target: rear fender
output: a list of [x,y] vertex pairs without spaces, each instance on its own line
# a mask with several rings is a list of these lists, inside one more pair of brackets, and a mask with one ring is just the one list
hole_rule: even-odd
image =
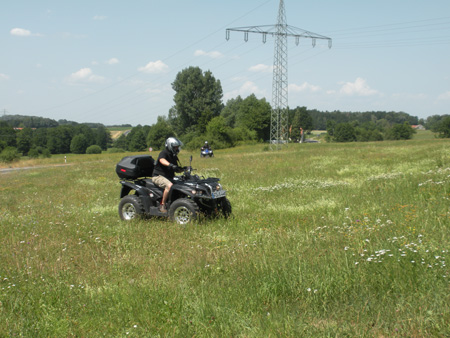
[[144,187],[131,182],[123,181],[121,181],[122,187],[121,191],[120,198],[122,198],[130,193],[130,191],[134,190],[136,195],[140,198],[144,207],[146,213],[148,213],[152,205],[148,189]]

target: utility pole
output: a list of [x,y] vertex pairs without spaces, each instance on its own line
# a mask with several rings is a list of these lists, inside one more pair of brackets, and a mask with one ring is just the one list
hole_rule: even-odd
[[332,44],[332,39],[328,37],[287,25],[286,14],[284,0],[280,0],[277,21],[277,25],[254,26],[234,28],[230,28],[226,29],[226,40],[229,40],[231,31],[244,32],[244,39],[247,43],[249,33],[255,33],[262,34],[262,40],[265,44],[268,35],[275,36],[274,62],[272,90],[272,111],[271,116],[270,139],[271,149],[280,149],[281,145],[288,143],[288,52],[288,37],[294,37],[296,45],[298,45],[300,38],[308,38],[312,39],[312,46],[315,47],[317,39],[324,40],[328,40],[328,47],[331,48]]

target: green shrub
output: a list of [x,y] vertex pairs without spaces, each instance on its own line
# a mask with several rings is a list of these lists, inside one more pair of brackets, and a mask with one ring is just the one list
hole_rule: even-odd
[[38,149],[34,148],[32,148],[28,153],[28,157],[31,158],[37,158],[39,157],[39,153]]
[[121,148],[117,148],[113,147],[114,148],[109,148],[107,151],[107,153],[121,153],[125,152],[125,150]]
[[102,152],[102,150],[100,146],[96,145],[93,145],[89,146],[86,150],[86,154],[101,154]]
[[49,149],[47,148],[43,148],[41,154],[43,158],[49,158],[51,157],[51,153]]
[[15,147],[7,147],[1,152],[0,156],[0,160],[1,162],[10,163],[19,159],[20,159],[21,155]]

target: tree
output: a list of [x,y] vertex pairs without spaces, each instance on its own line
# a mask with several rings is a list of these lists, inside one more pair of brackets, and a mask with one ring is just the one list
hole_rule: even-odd
[[171,111],[169,116],[173,127],[180,136],[186,133],[195,131],[201,133],[205,132],[208,122],[213,118],[219,115],[223,107],[222,100],[223,93],[220,81],[215,79],[210,71],[203,72],[199,67],[189,67],[178,73],[175,80],[171,85],[175,92],[174,99],[175,105]]
[[9,163],[17,160],[20,159],[21,155],[17,150],[15,147],[9,147],[9,146],[2,150],[2,151],[0,154],[0,162],[2,162]]
[[109,131],[106,127],[102,126],[100,126],[94,130],[95,144],[99,146],[102,150],[106,150],[112,143],[111,133]]
[[309,114],[306,107],[299,107],[295,110],[291,126],[292,126],[291,137],[293,139],[300,139],[302,135],[301,136],[301,131],[302,129],[304,133],[310,132],[314,128],[313,124],[313,120],[311,116]]
[[450,138],[450,116],[446,116],[448,117],[443,118],[439,124],[437,128],[438,136],[440,138]]
[[74,135],[74,127],[69,125],[65,125],[63,126],[59,126],[55,128],[49,128],[47,134],[47,146],[52,154],[61,154],[70,152],[70,147],[73,135]]
[[396,124],[386,131],[386,139],[391,140],[407,140],[412,138],[412,136],[416,131],[412,129],[408,122],[404,122],[403,124]]
[[334,132],[334,140],[337,142],[351,142],[356,141],[356,136],[354,127],[349,123],[340,123],[336,125]]
[[232,146],[231,129],[226,123],[225,119],[221,116],[217,116],[210,121],[207,126],[207,131],[208,141],[213,147],[218,149],[222,148],[226,148]]
[[79,134],[75,136],[74,136],[71,142],[70,147],[71,152],[75,154],[85,154],[88,146],[88,141],[85,135],[83,134]]
[[158,116],[156,124],[152,125],[147,135],[147,144],[151,147],[157,150],[164,148],[165,142],[166,139],[174,135],[174,133],[166,118],[162,116]]
[[0,139],[5,142],[7,146],[14,147],[16,146],[16,133],[13,127],[11,127],[8,123],[1,121],[0,122]]
[[31,128],[23,128],[17,135],[17,150],[24,155],[27,155],[32,145],[32,138],[33,132]]
[[146,150],[147,146],[146,141],[146,137],[145,137],[141,126],[140,128],[136,127],[133,133],[131,133],[127,136],[131,139],[128,145],[128,150],[130,151],[134,151],[138,152]]
[[243,100],[240,95],[236,98],[233,98],[228,100],[225,106],[222,110],[220,114],[220,116],[224,117],[226,123],[229,127],[234,128],[236,120],[236,116],[238,113],[239,108]]
[[259,140],[268,140],[270,137],[270,129],[271,107],[270,105],[264,98],[260,100],[255,97],[254,93],[240,102],[239,107],[236,113],[235,122],[235,127],[240,128],[244,128],[256,131]]

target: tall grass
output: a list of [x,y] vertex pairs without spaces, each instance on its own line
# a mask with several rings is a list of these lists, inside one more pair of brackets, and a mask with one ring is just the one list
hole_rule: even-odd
[[[264,151],[262,144],[216,152],[214,159],[202,159],[195,153],[193,164],[199,174],[220,177],[232,204],[234,217],[230,219],[204,220],[183,228],[163,219],[142,220],[126,223],[119,221],[117,210],[120,187],[113,168],[124,154],[70,156],[70,165],[42,167],[0,174],[0,259],[0,336],[51,337],[212,337],[310,337],[333,336],[390,337],[442,337],[450,335],[449,269],[446,264],[449,255],[450,141],[425,138],[409,141],[356,144],[295,144],[276,152]],[[182,163],[187,164],[190,153],[182,151]]]

